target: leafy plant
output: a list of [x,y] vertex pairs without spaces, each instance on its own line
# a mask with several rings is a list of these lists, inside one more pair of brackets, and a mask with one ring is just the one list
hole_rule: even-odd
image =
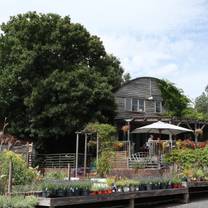
[[56,179],[62,180],[66,177],[65,173],[60,171],[52,171],[54,172],[50,172],[46,174],[44,178],[47,179],[55,179],[58,180]]
[[38,203],[38,201],[36,197],[32,196],[25,196],[27,197],[19,196],[12,196],[14,197],[6,196],[0,196],[0,208],[35,208],[35,207]]
[[159,80],[159,86],[162,94],[164,106],[168,112],[170,116],[175,116],[180,117],[183,115],[183,111],[187,108],[190,101],[190,100],[184,95],[182,90],[177,88],[174,84],[166,80]]
[[97,173],[99,175],[102,177],[106,176],[110,172],[112,167],[111,164],[112,157],[114,156],[114,152],[111,150],[106,149],[102,151],[100,156],[96,165]]
[[14,184],[17,185],[22,185],[30,183],[37,177],[37,172],[35,169],[29,168],[28,168],[26,163],[22,156],[11,151],[5,151],[1,153],[0,152],[0,157],[1,167],[0,171],[1,175],[5,175],[6,176],[5,179],[8,179],[9,165],[10,161],[12,161],[13,167],[13,174]]

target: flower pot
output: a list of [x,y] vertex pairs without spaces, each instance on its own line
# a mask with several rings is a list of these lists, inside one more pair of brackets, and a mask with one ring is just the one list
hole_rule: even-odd
[[42,192],[42,197],[47,198],[51,197],[50,196],[50,192],[45,190],[43,191]]
[[117,192],[124,192],[123,189],[123,187],[117,187]]
[[154,185],[152,184],[147,184],[146,186],[148,191],[151,190],[152,190]]
[[135,191],[139,191],[139,185],[135,187]]
[[101,189],[99,192],[98,190],[98,195],[102,195],[103,193],[103,191]]
[[112,194],[112,190],[110,188],[108,191],[108,194]]
[[68,197],[73,196],[73,189],[69,188],[71,189],[67,189],[66,192],[66,196]]
[[46,190],[42,192],[42,196],[48,198],[56,197],[56,190]]
[[89,196],[90,193],[88,189],[83,189],[82,192],[82,196]]
[[56,192],[56,196],[59,197],[64,197],[65,195],[65,190],[61,189],[58,189]]
[[131,189],[127,186],[123,187],[123,189],[124,192],[129,192],[130,190]]
[[133,192],[135,191],[135,186],[130,186],[130,191]]
[[140,184],[139,186],[139,190],[142,191],[148,190],[147,189],[147,185],[145,184]]
[[74,191],[74,196],[80,196],[80,190],[77,188],[75,188]]

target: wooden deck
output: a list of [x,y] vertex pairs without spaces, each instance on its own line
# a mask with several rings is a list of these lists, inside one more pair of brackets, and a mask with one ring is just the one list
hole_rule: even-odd
[[93,204],[102,202],[117,201],[129,200],[129,208],[134,208],[134,201],[135,199],[139,199],[150,198],[160,196],[169,196],[178,195],[183,203],[187,203],[189,200],[189,195],[188,188],[183,188],[179,189],[171,189],[155,190],[147,191],[129,192],[115,193],[107,195],[86,196],[72,197],[49,198],[39,198],[39,206],[43,206],[52,208],[56,207],[65,206],[78,205],[89,204]]

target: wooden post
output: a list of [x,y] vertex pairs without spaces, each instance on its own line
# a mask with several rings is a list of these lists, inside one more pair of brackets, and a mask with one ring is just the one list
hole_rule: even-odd
[[[198,142],[198,137],[196,133],[195,131],[195,144],[196,143]],[[195,121],[195,130],[197,129],[197,123]]]
[[99,153],[99,141],[97,133],[96,134],[97,143],[96,154],[96,161],[98,165]]
[[187,193],[183,195],[183,201],[181,202],[185,203],[189,203],[189,193]]
[[77,177],[78,167],[78,157],[79,143],[79,134],[77,131],[76,144],[76,162],[75,173],[75,177]]
[[12,192],[12,175],[13,167],[12,160],[10,160],[9,165],[9,172],[8,185],[8,194],[10,195]]
[[87,138],[88,134],[86,133],[85,133],[85,139],[84,152],[84,176],[86,176],[86,172],[87,160]]
[[29,142],[27,142],[26,146],[27,144],[27,151],[26,155],[27,167],[29,167]]
[[68,179],[70,182],[71,174],[71,170],[70,163],[68,163]]
[[129,202],[128,208],[134,208],[135,207],[134,203],[134,199],[130,199]]

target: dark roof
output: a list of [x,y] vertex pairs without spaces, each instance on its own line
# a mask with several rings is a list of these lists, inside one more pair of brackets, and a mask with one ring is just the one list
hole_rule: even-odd
[[147,79],[145,78],[154,80],[158,81],[161,79],[153,77],[143,76],[145,77],[138,77],[130,80],[124,83],[117,91],[121,89],[123,87],[137,80],[142,79]]

